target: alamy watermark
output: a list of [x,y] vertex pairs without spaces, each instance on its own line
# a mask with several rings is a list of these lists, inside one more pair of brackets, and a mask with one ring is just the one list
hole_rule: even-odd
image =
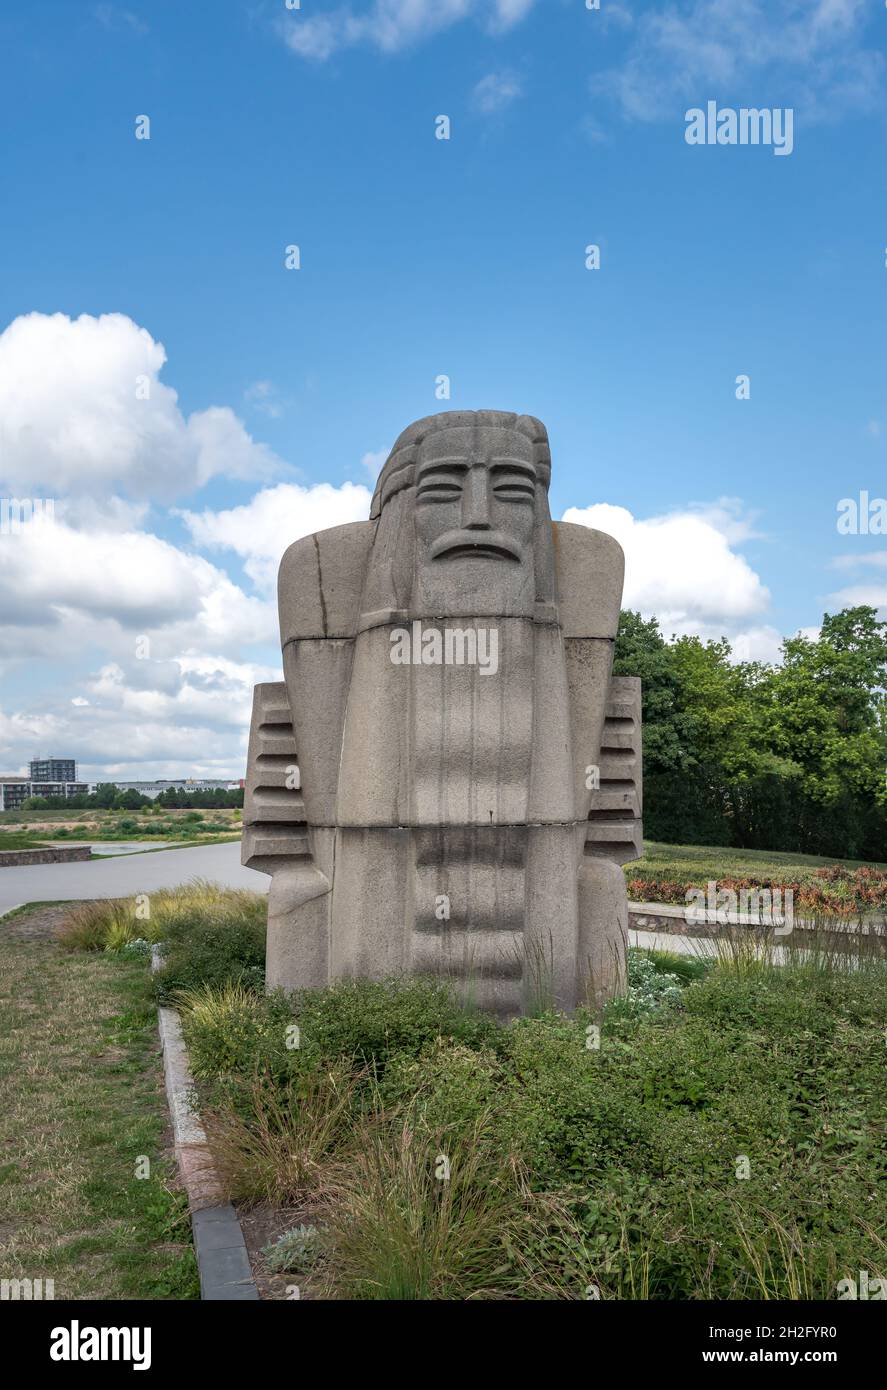
[[790,934],[793,929],[793,889],[770,888],[718,888],[716,881],[708,881],[707,890],[699,888],[687,889],[684,921],[689,926],[705,925],[710,926],[742,925],[772,928],[777,936]]
[[494,628],[448,628],[423,627],[421,621],[414,619],[410,629],[400,627],[392,629],[390,636],[390,660],[396,665],[442,665],[477,666],[481,675],[495,675],[498,670],[498,630]]
[[54,1300],[54,1279],[4,1278],[0,1282],[0,1302],[13,1301],[41,1301]]
[[771,145],[774,154],[783,156],[791,154],[793,149],[793,108],[719,108],[717,101],[709,100],[704,108],[689,108],[685,114],[685,142],[692,145]]
[[0,535],[19,535],[26,529],[51,524],[54,520],[55,498],[0,498]]
[[872,498],[867,490],[860,490],[858,498],[841,498],[837,504],[838,514],[836,524],[838,533],[844,535],[887,535],[887,498],[879,497]]

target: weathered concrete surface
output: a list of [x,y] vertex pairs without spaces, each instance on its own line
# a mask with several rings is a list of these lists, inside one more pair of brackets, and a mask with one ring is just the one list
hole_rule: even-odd
[[368,520],[302,538],[286,550],[279,572],[279,604],[285,683],[256,687],[244,814],[244,862],[274,876],[269,906],[267,983],[289,989],[339,978],[432,972],[454,980],[484,1006],[506,1015],[547,1003],[570,1009],[590,995],[604,1000],[623,986],[627,925],[626,892],[619,864],[638,855],[640,842],[640,683],[610,678],[623,581],[623,553],[614,539],[594,530],[551,522],[547,499],[551,465],[546,431],[534,417],[480,410],[425,417],[401,433],[379,477]]

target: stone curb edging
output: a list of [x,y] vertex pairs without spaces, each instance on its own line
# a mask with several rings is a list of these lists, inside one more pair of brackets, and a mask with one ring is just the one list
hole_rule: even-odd
[[[257,1301],[259,1296],[252,1272],[242,1230],[233,1205],[221,1201],[222,1191],[202,1124],[193,1107],[194,1085],[178,1012],[162,1005],[158,1010],[158,1025],[163,1054],[165,1083],[173,1130],[176,1159],[188,1198],[203,1301]],[[157,970],[161,962],[159,950],[155,945],[152,949],[152,970]]]
[[21,850],[0,850],[0,867],[23,866],[38,864],[51,864],[89,861],[91,857],[91,846],[87,844],[37,848]]

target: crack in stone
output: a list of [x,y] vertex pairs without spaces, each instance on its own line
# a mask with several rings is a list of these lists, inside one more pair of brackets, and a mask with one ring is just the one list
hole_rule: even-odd
[[323,632],[324,638],[328,635],[327,631],[328,627],[327,614],[323,584],[322,572],[318,539],[316,533],[312,537],[314,545],[316,556],[318,572],[318,586],[321,609]]

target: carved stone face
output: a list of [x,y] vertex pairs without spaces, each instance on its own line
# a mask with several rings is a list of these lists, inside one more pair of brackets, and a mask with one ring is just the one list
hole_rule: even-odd
[[540,492],[531,439],[521,432],[490,426],[449,428],[431,433],[422,443],[416,463],[414,500],[417,594],[420,604],[437,606],[440,612],[501,612],[526,611],[532,606],[534,565],[533,546]]
[[415,481],[416,533],[423,561],[450,563],[463,557],[511,563],[524,561],[532,546],[537,478],[531,441],[520,432],[486,427],[449,429],[430,434],[422,445],[417,463]]

